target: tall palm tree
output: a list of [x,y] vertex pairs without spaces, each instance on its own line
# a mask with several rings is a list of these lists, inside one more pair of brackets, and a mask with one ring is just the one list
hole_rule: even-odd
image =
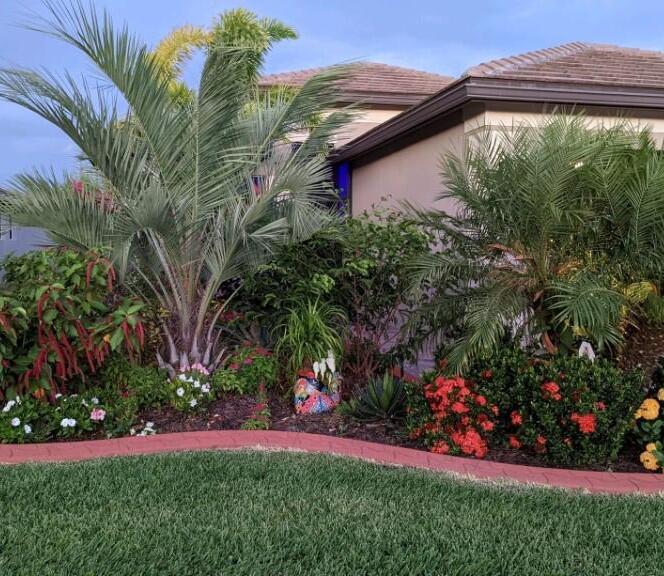
[[[80,50],[103,73],[113,87],[32,70],[0,69],[0,98],[18,104],[53,123],[72,139],[97,174],[98,185],[81,187],[70,178],[37,172],[16,177],[0,202],[0,212],[21,225],[43,228],[57,242],[84,249],[102,247],[109,249],[122,274],[129,270],[137,274],[168,314],[163,324],[164,348],[158,360],[172,372],[197,362],[213,370],[219,363],[223,352],[218,321],[224,307],[215,298],[223,282],[238,278],[267,257],[277,245],[306,238],[332,218],[330,170],[324,155],[330,136],[348,120],[345,111],[328,114],[297,149],[284,143],[288,134],[332,105],[341,70],[311,78],[294,97],[267,99],[256,93],[247,77],[248,65],[262,58],[254,49],[219,46],[209,49],[192,104],[183,106],[171,98],[170,84],[147,47],[124,27],[117,29],[106,12],[101,14],[77,1],[68,6],[58,0],[44,2],[49,16],[33,28],[56,37]],[[129,105],[126,114],[121,112],[119,96]]]
[[[647,133],[620,123],[611,129],[592,128],[582,116],[554,115],[542,126],[525,123],[513,130],[489,129],[469,141],[463,156],[448,155],[441,162],[445,189],[441,196],[459,206],[458,214],[415,210],[421,222],[438,232],[441,248],[412,262],[411,272],[414,285],[435,288],[412,320],[412,326],[429,325],[439,337],[448,338],[448,359],[454,368],[462,369],[476,356],[490,352],[505,338],[538,342],[551,353],[583,336],[601,347],[620,344],[627,308],[655,286],[650,281],[661,284],[664,261],[664,161]],[[450,337],[450,325],[461,329]]]
[[268,18],[260,18],[255,14],[243,8],[224,11],[210,28],[188,25],[178,27],[160,41],[152,53],[154,58],[170,81],[173,97],[183,103],[189,103],[193,97],[193,93],[182,80],[183,68],[197,50],[219,47],[251,49],[256,55],[256,59],[248,59],[247,82],[254,82],[263,56],[270,50],[275,43],[284,40],[297,38],[297,33],[293,28],[276,19]]

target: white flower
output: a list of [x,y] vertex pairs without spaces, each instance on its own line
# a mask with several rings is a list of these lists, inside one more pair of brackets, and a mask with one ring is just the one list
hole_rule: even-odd
[[19,405],[21,404],[21,400],[20,397],[17,397],[15,400],[16,404]]
[[154,427],[154,422],[153,422],[150,421],[145,424],[145,428],[149,428],[150,429]]
[[328,352],[328,357],[325,361],[330,372],[333,374],[336,372],[336,364],[334,354],[331,349]]
[[191,376],[189,376],[186,380],[186,382],[191,383],[195,382],[194,381],[194,378]]
[[199,381],[197,380],[193,383],[193,387],[197,389],[201,387],[201,385]]
[[65,418],[61,420],[60,425],[62,428],[75,427],[77,423],[76,419],[70,418]]
[[57,393],[55,396],[55,399],[58,399],[62,397],[62,394],[61,393]]
[[82,399],[81,403],[84,407],[88,407],[88,404],[85,399]]
[[130,428],[130,435],[132,436],[136,435],[136,431],[134,427]]
[[210,385],[206,383],[201,386],[201,389],[202,393],[209,394],[210,392]]
[[91,402],[94,406],[95,405],[99,404],[99,399],[97,397],[93,397],[91,400]]
[[176,391],[177,396],[179,397],[183,397],[185,393],[185,391],[182,387],[178,387]]
[[196,406],[198,402],[197,401],[196,399],[192,399],[189,403],[189,404],[192,408]]
[[22,421],[18,418],[16,417],[11,420],[11,425],[12,427],[16,427],[20,426],[21,422]]
[[183,382],[187,382],[187,376],[184,374],[180,374],[177,379]]
[[5,413],[9,412],[13,406],[17,403],[13,400],[9,400],[5,406],[4,405],[3,412]]
[[24,424],[24,433],[27,435],[32,433],[32,429],[30,425],[26,424],[25,426]]

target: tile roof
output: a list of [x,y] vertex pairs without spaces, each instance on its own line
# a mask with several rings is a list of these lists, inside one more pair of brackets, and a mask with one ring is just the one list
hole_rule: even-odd
[[562,82],[626,86],[664,88],[664,52],[621,47],[613,45],[574,42],[554,47],[489,61],[470,68],[464,75],[470,77],[484,77],[551,82]]
[[[347,80],[341,84],[342,99],[346,99],[350,96],[375,95],[384,97],[396,103],[402,99],[407,106],[437,92],[453,81],[451,77],[428,72],[373,62],[362,62],[349,65],[352,70]],[[260,86],[273,86],[277,85],[300,86],[317,73],[323,72],[327,68],[313,68],[303,70],[267,75],[262,77],[259,81]]]

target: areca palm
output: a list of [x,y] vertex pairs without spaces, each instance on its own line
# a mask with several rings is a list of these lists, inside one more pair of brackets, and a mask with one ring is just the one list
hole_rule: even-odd
[[[55,241],[80,248],[103,247],[109,249],[121,272],[134,271],[168,313],[163,325],[164,349],[158,360],[172,371],[197,362],[214,369],[221,357],[219,318],[223,307],[214,299],[222,283],[239,278],[279,245],[308,237],[330,218],[330,172],[324,154],[329,137],[348,119],[343,110],[326,116],[297,149],[285,144],[288,134],[332,104],[339,70],[313,78],[292,98],[262,98],[246,79],[247,64],[261,58],[254,49],[219,46],[209,49],[194,100],[185,107],[171,98],[170,83],[146,46],[124,28],[116,29],[107,13],[99,14],[77,2],[70,6],[48,1],[49,18],[34,27],[77,47],[105,75],[114,90],[77,79],[28,70],[4,69],[0,71],[0,97],[35,112],[64,131],[78,147],[95,172],[99,184],[80,190],[66,174],[61,180],[51,174],[33,173],[17,177],[0,201],[0,210],[19,224],[43,228]],[[129,109],[122,114],[118,99],[124,99]]]
[[438,325],[461,323],[461,332],[448,348],[448,360],[459,370],[473,357],[491,351],[503,338],[538,340],[550,353],[576,336],[588,337],[601,347],[616,345],[621,339],[626,307],[638,292],[633,282],[643,280],[661,281],[664,260],[664,162],[646,132],[619,125],[610,129],[592,129],[582,117],[556,116],[541,126],[524,124],[513,130],[486,131],[469,142],[463,157],[445,156],[442,167],[446,189],[441,198],[452,199],[459,208],[458,214],[417,211],[422,222],[438,231],[442,249],[412,262],[412,275],[415,286],[433,286],[435,290],[417,315],[435,319]]

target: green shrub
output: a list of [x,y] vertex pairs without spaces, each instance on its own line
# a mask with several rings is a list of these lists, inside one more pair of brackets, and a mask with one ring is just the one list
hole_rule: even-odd
[[101,252],[93,251],[83,254],[68,249],[53,249],[28,253],[18,257],[9,257],[4,262],[4,294],[0,295],[0,398],[32,393],[53,398],[56,393],[76,387],[81,391],[88,383],[89,375],[100,369],[112,351],[123,349],[127,354],[136,355],[143,344],[143,329],[140,313],[143,307],[141,302],[124,297],[114,291],[115,272],[110,262]]
[[211,383],[216,393],[253,394],[257,393],[261,385],[267,388],[273,387],[277,381],[278,366],[276,358],[266,349],[259,347],[245,345],[237,349],[226,361],[223,369],[216,370],[211,376]]
[[125,356],[115,355],[107,361],[100,373],[99,380],[103,386],[122,392],[128,393],[135,398],[139,408],[156,408],[168,402],[167,377],[166,372],[149,365],[140,365],[132,363]]
[[214,372],[211,377],[211,382],[212,386],[216,392],[224,394],[230,393],[235,394],[251,394],[256,390],[253,383],[240,376],[236,371],[228,369],[219,369]]
[[558,464],[606,464],[617,456],[632,425],[634,412],[644,395],[642,374],[638,372],[622,372],[607,360],[598,359],[593,363],[585,358],[558,356],[548,359],[536,359],[517,349],[502,349],[489,358],[475,362],[468,374],[490,401],[498,406],[504,441],[513,447],[522,447],[540,454],[551,462]]
[[383,377],[370,380],[367,386],[357,391],[351,399],[340,406],[341,412],[363,421],[382,421],[393,422],[402,419],[405,413],[405,406],[406,394],[403,382],[386,373]]
[[347,317],[348,329],[345,334],[343,372],[349,379],[363,382],[403,359],[414,359],[415,349],[412,340],[417,338],[418,331],[414,330],[408,335],[395,329],[404,321],[404,311],[417,304],[408,286],[406,263],[429,250],[429,236],[407,219],[395,212],[385,212],[337,221],[305,242],[280,250],[271,262],[246,279],[235,301],[248,319],[265,326],[281,325],[293,310],[301,307],[304,303],[317,301],[339,307]]

